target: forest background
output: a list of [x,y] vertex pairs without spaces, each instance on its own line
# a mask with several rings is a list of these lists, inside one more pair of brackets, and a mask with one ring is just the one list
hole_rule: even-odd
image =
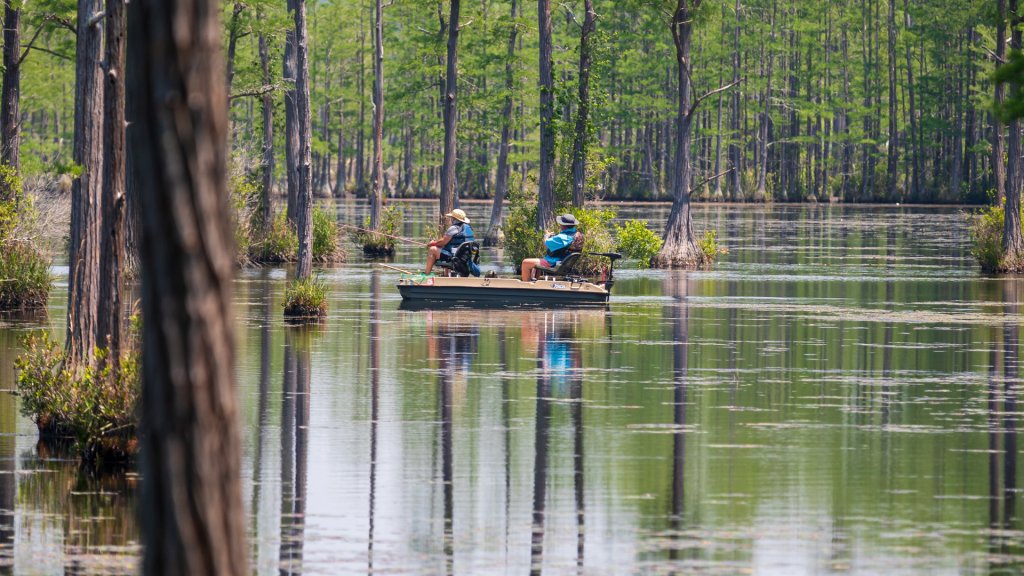
[[[694,90],[699,94],[738,80],[736,88],[716,94],[696,112],[692,145],[695,183],[735,167],[725,178],[712,178],[693,192],[698,199],[741,201],[798,201],[984,203],[1002,196],[993,168],[995,155],[1002,156],[1007,127],[994,117],[992,72],[997,61],[997,3],[972,0],[731,0],[700,5],[694,28],[692,59]],[[590,163],[595,167],[593,194],[608,200],[670,200],[677,82],[670,2],[653,0],[594,0],[597,18],[591,75]],[[515,0],[463,2],[460,20],[457,194],[461,198],[493,198],[499,161],[509,162],[508,188],[532,184],[540,155],[537,4]],[[308,4],[313,190],[318,196],[366,195],[371,180],[375,0],[331,0]],[[444,145],[443,96],[449,16],[446,1],[394,0],[383,5],[384,193],[391,197],[438,197]],[[224,2],[222,18],[228,66],[232,155],[241,173],[255,174],[263,152],[262,95],[273,95],[274,181],[283,191],[286,108],[284,95],[294,87],[283,72],[287,31],[295,29],[284,2]],[[24,175],[75,173],[72,154],[75,85],[75,3],[47,0],[23,5],[22,28],[21,161]],[[570,1],[553,5],[556,160],[563,167],[571,162],[583,2]],[[511,148],[506,161],[498,157],[505,127]],[[261,67],[260,38],[266,43],[267,73]],[[503,114],[505,99],[512,99],[512,114]]]

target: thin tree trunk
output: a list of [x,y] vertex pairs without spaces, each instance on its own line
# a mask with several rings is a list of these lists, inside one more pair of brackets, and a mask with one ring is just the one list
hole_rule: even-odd
[[306,18],[306,0],[294,0],[296,75],[296,105],[299,151],[297,161],[296,221],[299,244],[296,271],[296,280],[304,280],[310,276],[312,265],[312,194],[311,149],[312,132],[311,121],[308,51],[308,40]]
[[226,72],[227,80],[227,92],[230,96],[232,87],[234,74],[234,68],[240,24],[239,19],[242,11],[247,7],[243,2],[235,2],[233,6],[231,17],[228,26],[228,39]]
[[579,108],[576,121],[572,168],[573,182],[572,200],[574,208],[582,208],[585,203],[586,167],[590,127],[589,125],[590,99],[591,36],[596,28],[596,14],[594,10],[592,0],[585,0],[585,16],[581,33],[578,95],[579,99]]
[[333,193],[334,197],[342,197],[346,191],[347,179],[347,175],[345,149],[345,129],[344,104],[339,101],[338,138],[338,152],[336,170],[335,187]]
[[[4,69],[2,85],[0,89],[0,129],[2,129],[2,142],[0,142],[0,161],[20,174],[20,19],[22,3],[17,0],[5,0],[5,7],[3,42],[3,59]],[[14,198],[15,190],[0,189],[0,198],[7,200]]]
[[[739,142],[743,135],[740,128],[740,91],[736,88],[731,95],[730,122],[730,134],[728,150],[729,162],[731,171],[727,177],[729,181],[730,196],[732,201],[742,201],[745,195],[742,186],[741,148]],[[740,0],[736,0],[735,8],[734,44],[732,58],[732,82],[739,83],[741,10]]]
[[502,242],[503,234],[501,230],[503,203],[507,195],[510,169],[509,161],[510,141],[513,107],[513,93],[515,85],[515,79],[513,66],[518,32],[517,15],[517,0],[511,0],[510,22],[511,24],[505,66],[505,94],[502,112],[502,129],[499,149],[495,191],[488,232],[484,242],[489,245],[498,245]]
[[889,83],[888,108],[889,112],[888,127],[887,177],[885,195],[889,198],[899,198],[896,188],[897,184],[898,158],[898,128],[896,78],[896,43],[895,0],[889,0],[887,29],[888,49],[888,77]]
[[[294,226],[297,222],[298,196],[299,184],[298,179],[299,145],[299,119],[297,115],[297,91],[294,84],[297,80],[296,45],[295,30],[288,29],[285,35],[284,63],[282,72],[286,84],[293,83],[290,87],[286,88],[284,96],[285,102],[285,149],[287,193],[286,208],[287,218]],[[286,0],[289,12],[296,9],[296,0]]]
[[69,364],[74,367],[91,363],[97,342],[97,309],[99,292],[100,220],[100,203],[102,184],[102,169],[103,85],[100,64],[102,53],[102,18],[93,18],[103,10],[100,0],[79,0],[77,27],[74,161],[83,170],[72,186],[71,227],[69,249],[69,300],[66,344]]
[[440,209],[440,222],[444,222],[444,215],[455,209],[457,141],[457,59],[460,0],[450,0],[450,13],[447,27],[448,33],[446,72],[444,82],[445,89],[442,102],[444,131],[445,136],[441,180]]
[[230,301],[233,263],[226,185],[227,124],[225,83],[217,2],[186,4],[165,0],[144,0],[130,8],[132,48],[141,54],[129,76],[139,118],[132,131],[141,194],[144,334],[142,424],[142,492],[140,506],[144,552],[143,573],[153,575],[248,575],[245,516],[240,487],[240,445]]
[[383,9],[382,0],[376,0],[374,38],[374,75],[373,98],[374,102],[373,119],[373,143],[374,147],[372,177],[372,186],[370,202],[370,229],[375,230],[379,228],[383,198],[383,161],[382,134],[384,118],[383,85]]
[[365,105],[366,101],[365,94],[365,34],[364,13],[362,1],[360,1],[360,47],[358,51],[359,67],[359,73],[357,82],[359,95],[359,128],[357,138],[355,177],[357,192],[362,193],[365,189]]
[[121,292],[124,255],[125,163],[125,0],[106,0],[106,84],[104,90],[104,149],[103,184],[101,204],[102,218],[102,231],[100,283],[97,336],[101,344],[109,347],[109,360],[113,369],[117,370],[122,349],[122,313]]
[[[1008,158],[1003,247],[1005,252],[1003,266],[1010,271],[1018,271],[1024,268],[1024,236],[1022,236],[1020,211],[1021,207],[1021,191],[1024,184],[1024,169],[1022,169],[1021,148],[1021,122],[1018,117],[1009,122],[1008,139]],[[1020,50],[1022,46],[1022,33],[1018,25],[1020,21],[1017,10],[1019,0],[1008,0],[1008,10],[1011,20],[1011,50]],[[1010,86],[1014,94],[1019,87],[1019,82],[1015,82]]]
[[552,27],[551,16],[551,0],[538,0],[539,45],[540,123],[540,158],[538,196],[538,208],[536,226],[538,230],[547,229],[553,222],[555,206],[554,187],[555,136],[553,122],[554,103]]
[[[262,226],[266,229],[273,223],[273,175],[275,163],[273,132],[273,95],[268,92],[263,95],[261,104],[263,120],[262,179],[260,202],[260,217]],[[273,79],[269,63],[269,49],[266,36],[261,32],[258,39],[258,47],[262,77],[264,85],[268,86],[272,84]]]
[[752,199],[756,202],[765,202],[767,198],[766,182],[768,158],[767,154],[770,118],[770,106],[772,86],[772,77],[774,60],[772,53],[776,37],[776,1],[773,0],[772,5],[770,43],[766,51],[767,62],[766,85],[764,96],[763,116],[761,120],[758,150],[758,165],[757,188]]
[[[1004,131],[1003,125],[996,114],[991,114],[992,140],[991,144],[992,150],[991,160],[993,167],[993,176],[995,181],[996,199],[997,205],[1001,205],[1006,199],[1006,165],[1004,159],[1003,135]],[[996,67],[1006,60],[1006,0],[997,0],[997,16],[995,45]],[[1003,83],[995,82],[993,88],[995,109],[1000,109],[1004,102],[1005,87]]]

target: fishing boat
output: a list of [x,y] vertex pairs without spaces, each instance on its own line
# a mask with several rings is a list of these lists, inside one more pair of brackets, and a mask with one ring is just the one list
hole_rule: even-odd
[[591,279],[571,273],[574,263],[582,254],[574,253],[565,258],[558,266],[550,268],[540,266],[536,268],[538,280],[525,282],[517,278],[485,277],[474,277],[461,274],[457,269],[442,267],[448,275],[431,275],[404,273],[397,286],[406,306],[442,303],[456,305],[491,306],[571,306],[604,305],[608,303],[613,283],[613,263],[622,256],[615,253],[592,253],[588,255],[605,257],[612,263],[600,279]]

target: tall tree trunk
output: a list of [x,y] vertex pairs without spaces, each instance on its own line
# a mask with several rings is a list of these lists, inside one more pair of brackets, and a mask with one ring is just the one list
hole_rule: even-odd
[[510,167],[509,162],[510,141],[513,107],[513,93],[515,85],[515,79],[513,66],[514,62],[516,42],[518,33],[517,12],[517,0],[511,0],[510,21],[510,29],[505,66],[505,94],[501,116],[502,128],[498,159],[495,192],[492,207],[489,228],[484,242],[489,245],[498,245],[502,242],[503,236],[501,229],[503,204],[508,191],[508,187]]
[[373,154],[372,187],[370,201],[370,229],[377,230],[380,224],[383,188],[383,165],[382,134],[384,118],[383,85],[383,26],[382,19],[383,11],[382,0],[376,0],[374,36],[374,49],[373,124]]
[[232,243],[226,197],[227,131],[225,83],[217,2],[178,3],[171,0],[142,0],[132,6],[129,38],[141,55],[128,76],[139,117],[132,131],[136,171],[145,194],[141,194],[144,334],[143,338],[142,465],[143,485],[140,505],[144,548],[143,573],[154,575],[248,575],[245,516],[240,487],[240,445],[231,313]]
[[[4,69],[2,85],[0,89],[0,129],[2,129],[2,142],[0,142],[0,162],[20,173],[20,19],[22,2],[18,0],[5,0],[5,7],[3,41],[3,59]],[[14,190],[0,189],[0,199],[11,200],[15,194]]]
[[674,199],[664,234],[664,244],[651,263],[658,268],[694,267],[700,264],[701,258],[693,231],[690,201],[690,181],[691,175],[690,142],[692,118],[696,108],[691,103],[690,57],[693,14],[700,6],[702,0],[677,0],[677,5],[672,17],[671,28],[676,51],[678,92],[677,96],[676,139],[677,145],[674,164],[675,176]]
[[344,106],[343,102],[339,101],[338,136],[338,152],[336,170],[335,187],[333,193],[335,197],[342,197],[346,191],[347,179],[346,159],[345,150],[345,129]]
[[888,51],[888,77],[889,83],[888,106],[889,113],[888,124],[887,175],[885,194],[887,198],[901,198],[896,189],[898,172],[898,128],[896,78],[896,41],[895,0],[889,0],[887,29]]
[[[1002,204],[1006,198],[1006,165],[1004,159],[1004,150],[1003,141],[1004,127],[997,115],[993,114],[991,118],[992,124],[991,161],[993,168],[993,177],[995,181],[996,199],[997,204]],[[1006,0],[997,0],[996,36],[995,41],[996,67],[1006,60]],[[1002,83],[996,82],[993,87],[994,95],[994,107],[998,110],[1003,104],[1005,97],[1005,87]]]
[[[730,122],[730,134],[728,150],[729,163],[731,171],[728,175],[730,196],[732,201],[742,201],[745,195],[742,189],[742,180],[741,151],[740,140],[743,136],[740,127],[740,93],[739,89],[734,89],[731,95]],[[735,7],[734,41],[732,59],[732,83],[739,83],[741,10],[740,0],[736,0]]]
[[[1020,211],[1021,207],[1021,191],[1024,184],[1024,169],[1022,169],[1021,148],[1021,122],[1018,117],[1009,122],[1008,139],[1008,160],[1003,244],[1004,252],[1004,265],[1008,270],[1017,271],[1024,269],[1024,236],[1022,236]],[[1020,50],[1022,46],[1022,33],[1018,25],[1022,21],[1018,15],[1018,0],[1008,0],[1008,10],[1011,20],[1011,50]],[[1011,87],[1015,94],[1019,86],[1019,82],[1014,82]]]
[[770,42],[766,51],[767,62],[766,85],[764,95],[763,115],[761,120],[758,145],[758,161],[757,188],[753,197],[754,202],[765,202],[767,198],[766,184],[768,157],[767,150],[768,144],[770,117],[770,106],[772,86],[772,77],[774,60],[772,54],[776,37],[776,27],[775,22],[777,1],[773,0],[772,5]]
[[101,205],[102,215],[102,230],[100,284],[97,336],[103,345],[109,346],[109,360],[113,369],[117,370],[122,348],[122,311],[121,292],[124,256],[125,167],[125,0],[106,0],[106,84],[104,89],[103,182]]
[[241,2],[235,2],[233,6],[231,17],[228,26],[228,39],[226,72],[227,82],[226,81],[228,95],[230,96],[233,82],[235,58],[236,57],[237,45],[241,23],[239,22],[240,16],[246,5]]
[[440,222],[445,222],[443,215],[448,213],[455,208],[457,142],[457,59],[460,0],[450,0],[450,13],[447,27],[448,33],[446,72],[444,82],[444,95],[442,103],[444,131],[445,135],[441,179],[440,210]]
[[[910,182],[908,188],[911,197],[920,198],[922,194],[921,175],[921,152],[917,144],[918,125],[915,98],[915,87],[913,71],[912,42],[907,41],[906,50],[907,73],[909,128],[909,140],[912,145],[907,147],[907,153],[911,155],[911,172],[909,176]],[[904,11],[908,14],[905,18],[905,25],[909,28],[910,21],[909,19],[908,0],[904,0]],[[999,146],[1002,143],[1000,138]]]
[[102,19],[94,16],[102,12],[102,3],[98,0],[80,0],[78,4],[74,148],[74,162],[83,169],[72,185],[71,225],[69,249],[69,296],[66,346],[69,364],[73,366],[91,363],[96,345],[98,295],[99,291],[100,221],[100,203],[102,184],[102,168],[103,86],[100,62],[102,55]]
[[579,107],[576,120],[572,167],[573,182],[572,201],[574,207],[581,208],[585,205],[586,165],[590,128],[589,124],[590,102],[590,70],[592,57],[591,38],[596,26],[596,14],[594,10],[592,0],[585,0],[585,16],[581,33],[578,95],[579,99]]
[[360,47],[358,51],[359,69],[357,84],[359,95],[359,126],[356,147],[356,161],[355,172],[356,190],[361,194],[365,189],[365,105],[366,101],[365,94],[365,30],[363,6],[360,2]]
[[312,132],[311,121],[308,51],[308,40],[306,18],[306,0],[294,0],[296,75],[296,107],[298,131],[299,153],[297,160],[297,194],[296,221],[299,244],[296,271],[296,280],[304,280],[310,276],[312,265],[312,194],[311,149]]
[[539,48],[540,120],[540,158],[538,196],[538,208],[536,226],[538,230],[544,230],[552,224],[555,210],[554,185],[555,137],[553,122],[554,103],[552,27],[551,16],[551,0],[538,0]]
[[[287,218],[294,226],[297,222],[298,196],[299,191],[298,172],[298,166],[300,150],[299,135],[300,126],[297,110],[297,91],[294,84],[287,88],[284,95],[285,105],[285,149],[287,193],[286,208]],[[295,31],[290,29],[286,31],[283,68],[283,76],[286,85],[297,81],[296,44]],[[296,0],[286,0],[289,13],[296,9]]]
[[[260,215],[261,223],[265,231],[273,222],[273,188],[274,182],[273,175],[275,163],[273,132],[273,95],[268,92],[262,95],[261,103],[263,120],[263,136],[260,208]],[[269,63],[269,49],[266,36],[260,32],[258,40],[258,47],[262,77],[265,86],[270,86],[273,81]]]

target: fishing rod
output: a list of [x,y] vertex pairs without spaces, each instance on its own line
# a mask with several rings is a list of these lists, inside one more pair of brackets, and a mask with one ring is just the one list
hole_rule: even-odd
[[342,227],[349,228],[362,232],[371,234],[375,234],[394,239],[418,246],[428,246],[428,244],[397,236],[392,235],[377,231],[369,230],[346,224],[341,224]]

